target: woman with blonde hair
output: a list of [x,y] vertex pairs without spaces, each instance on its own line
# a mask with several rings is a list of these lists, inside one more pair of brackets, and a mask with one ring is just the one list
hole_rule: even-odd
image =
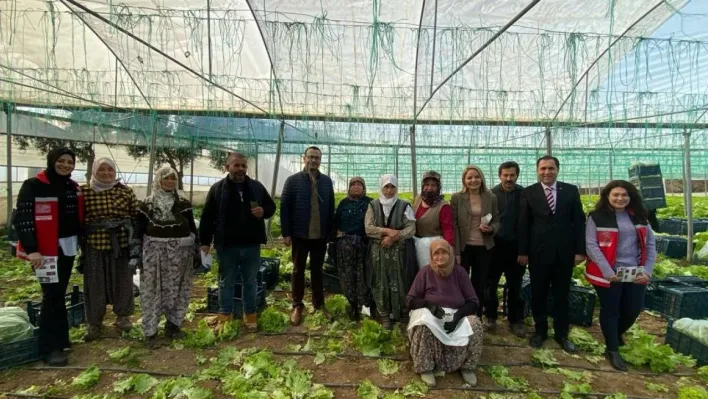
[[455,254],[456,262],[461,265],[470,274],[472,284],[481,304],[477,310],[477,315],[481,318],[483,305],[485,300],[485,293],[488,272],[491,262],[494,243],[493,237],[500,227],[498,209],[496,196],[487,188],[482,170],[478,166],[468,165],[462,173],[462,190],[452,196],[451,201],[453,212],[453,225],[455,233]]

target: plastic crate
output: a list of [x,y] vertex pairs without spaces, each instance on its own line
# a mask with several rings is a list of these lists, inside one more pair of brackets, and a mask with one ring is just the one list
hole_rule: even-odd
[[[597,300],[596,295],[593,289],[574,285],[571,283],[569,295],[568,299],[569,303],[569,320],[570,324],[582,326],[591,326],[592,324],[595,306]],[[522,283],[521,298],[525,301],[524,312],[524,317],[528,317],[532,314],[531,307],[531,289],[530,280],[525,277]],[[547,315],[552,317],[553,313],[553,299],[550,287],[547,302]]]
[[675,286],[660,286],[658,291],[663,291],[662,295],[662,304],[659,313],[668,318],[674,318],[678,319],[686,317],[694,319],[699,319],[708,318],[708,289],[705,288],[681,285]]
[[[693,233],[696,233],[708,231],[708,220],[704,219],[693,219]],[[686,235],[688,232],[688,220],[681,220],[681,234]]]
[[637,165],[629,168],[628,173],[630,179],[637,176],[641,177],[648,176],[661,176],[661,169],[659,164],[643,164],[641,165]]
[[683,285],[685,283],[665,279],[663,280],[650,280],[645,293],[644,304],[645,309],[661,313],[663,312],[664,300],[665,291],[658,289],[661,287],[670,287]]
[[670,236],[662,236],[658,235],[656,238],[656,246],[657,252],[661,253],[668,257],[678,259],[685,258],[687,253],[687,239],[682,237]]
[[639,190],[643,200],[644,201],[656,199],[665,199],[665,193],[663,185],[662,187],[640,187]]
[[0,370],[25,364],[37,361],[40,359],[38,339],[38,335],[39,329],[35,328],[34,331],[33,336],[30,338],[15,342],[0,345]]
[[[684,219],[674,218],[667,219],[659,219],[659,232],[667,234],[676,235],[687,234],[683,231],[684,225]],[[659,235],[656,239],[658,240]]]
[[639,177],[635,176],[630,179],[630,182],[637,187],[646,188],[664,187],[663,178],[660,176],[647,176]]
[[666,198],[656,198],[652,199],[643,200],[644,207],[648,210],[654,210],[663,208],[667,207],[667,205]]
[[[81,325],[86,321],[85,310],[84,293],[79,290],[79,286],[74,285],[71,293],[66,294],[65,298],[67,311],[67,315],[69,327],[75,327]],[[40,325],[41,310],[42,302],[27,301],[27,312],[29,320],[35,327]]]
[[[216,287],[207,288],[207,312],[212,313],[219,313],[219,289]],[[240,318],[243,314],[243,302],[240,296],[240,291],[235,294],[234,301],[233,314]],[[260,288],[257,292],[257,311],[259,312],[266,308],[266,294],[264,288]]]
[[685,355],[689,355],[695,358],[698,366],[708,365],[708,345],[704,344],[696,339],[673,328],[673,322],[670,322],[667,328],[665,343],[669,345],[674,350]]
[[341,294],[342,292],[340,280],[336,274],[326,273],[328,272],[323,272],[323,286],[325,291],[329,293],[336,294]]
[[674,275],[667,275],[665,280],[679,283],[685,285],[703,288],[708,288],[708,280],[705,280],[699,277],[694,276]]
[[273,258],[261,257],[261,265],[266,268],[265,279],[265,284],[267,289],[273,289],[277,284],[279,279],[280,271],[280,258]]

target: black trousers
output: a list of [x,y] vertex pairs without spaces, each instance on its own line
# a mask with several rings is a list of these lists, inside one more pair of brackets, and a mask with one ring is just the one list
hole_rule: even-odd
[[292,255],[294,267],[291,284],[292,294],[293,308],[304,307],[303,301],[305,288],[305,272],[308,255],[310,256],[311,286],[312,290],[312,301],[314,309],[321,309],[324,305],[323,270],[323,266],[327,247],[326,240],[322,239],[310,240],[312,239],[292,238]]
[[518,247],[516,242],[498,239],[495,239],[495,246],[492,250],[493,255],[488,277],[485,308],[486,315],[489,320],[496,320],[498,316],[499,301],[498,300],[497,291],[502,274],[505,275],[506,281],[507,293],[506,304],[508,321],[513,324],[522,322],[523,318],[524,302],[521,298],[521,288],[522,280],[525,270],[525,266],[519,265],[517,262]]
[[643,307],[646,286],[641,284],[629,283],[612,283],[609,288],[594,286],[600,302],[600,324],[603,335],[605,339],[606,345],[608,351],[618,351],[619,347],[619,338],[634,324],[640,313]]
[[476,246],[466,245],[461,254],[461,260],[462,266],[470,275],[471,281],[480,304],[477,314],[480,318],[482,316],[485,299],[485,292],[490,264],[492,260],[492,251],[487,250],[485,246]]
[[556,339],[567,338],[569,330],[568,300],[573,267],[573,259],[565,260],[557,256],[553,264],[531,263],[529,267],[531,284],[531,302],[536,334],[547,337],[548,333],[547,308],[547,303],[549,291],[553,294],[553,308],[554,330]]
[[74,262],[74,257],[60,255],[57,264],[59,279],[59,283],[41,284],[42,291],[43,295],[40,313],[39,348],[40,354],[45,355],[50,353],[56,350],[60,351],[70,347],[68,318],[65,297]]

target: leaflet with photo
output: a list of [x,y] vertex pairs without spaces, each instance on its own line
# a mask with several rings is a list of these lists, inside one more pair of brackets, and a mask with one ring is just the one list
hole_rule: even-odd
[[58,283],[59,279],[57,266],[58,262],[58,257],[54,256],[55,257],[44,257],[42,266],[35,269],[35,274],[39,282],[43,284],[50,283]]
[[618,267],[616,271],[616,275],[619,282],[632,282],[636,279],[637,275],[641,274],[645,271],[643,266],[625,266],[623,267]]

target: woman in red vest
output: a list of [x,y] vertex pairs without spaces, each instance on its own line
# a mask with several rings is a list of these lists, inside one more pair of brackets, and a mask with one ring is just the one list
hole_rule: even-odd
[[68,323],[65,296],[78,246],[78,240],[83,219],[83,204],[81,192],[77,183],[70,179],[75,166],[75,154],[69,148],[58,148],[49,152],[47,168],[24,182],[19,192],[13,224],[19,238],[17,249],[17,256],[29,261],[33,269],[54,270],[40,279],[43,296],[39,326],[39,350],[46,363],[51,366],[65,366],[68,358],[63,350],[70,347]]
[[590,213],[586,226],[586,249],[588,257],[585,277],[595,287],[600,303],[600,324],[606,344],[606,356],[614,368],[621,371],[626,371],[626,366],[619,353],[619,346],[624,345],[622,335],[633,325],[643,308],[645,289],[651,275],[656,257],[654,236],[647,219],[647,213],[639,193],[635,186],[625,180],[615,180],[607,184],[603,190],[594,210]]

